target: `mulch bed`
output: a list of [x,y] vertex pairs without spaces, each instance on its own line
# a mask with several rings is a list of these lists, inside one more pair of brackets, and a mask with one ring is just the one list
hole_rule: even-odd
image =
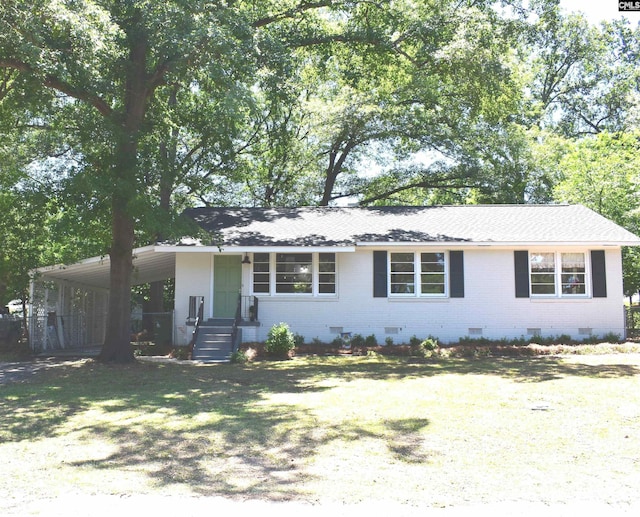
[[[430,357],[457,357],[466,358],[495,356],[518,357],[544,356],[574,354],[625,353],[640,353],[640,344],[632,342],[622,343],[580,344],[562,344],[542,345],[533,343],[518,345],[513,345],[500,343],[492,344],[461,344],[440,347],[432,353]],[[296,356],[344,356],[353,355],[360,356],[374,354],[386,356],[409,357],[425,357],[416,348],[409,345],[367,346],[347,348],[328,344],[305,344],[295,348],[292,355]],[[260,343],[246,343],[241,346],[242,350],[252,350],[252,356],[258,359],[265,358],[264,345]]]

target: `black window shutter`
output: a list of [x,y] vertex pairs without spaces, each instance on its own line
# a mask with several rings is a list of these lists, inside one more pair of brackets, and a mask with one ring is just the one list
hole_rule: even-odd
[[387,251],[373,251],[373,297],[387,297]]
[[449,254],[450,276],[450,298],[464,298],[464,262],[463,251],[450,251]]
[[529,274],[528,251],[514,251],[515,279],[515,294],[516,298],[528,298],[530,295],[529,290]]
[[605,254],[604,250],[592,250],[591,253],[592,288],[592,294],[594,298],[607,298],[606,272]]

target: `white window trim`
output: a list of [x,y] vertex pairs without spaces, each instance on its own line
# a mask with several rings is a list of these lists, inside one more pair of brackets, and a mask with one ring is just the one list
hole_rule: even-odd
[[[299,251],[293,252],[276,252],[260,252],[269,254],[269,292],[254,292],[254,283],[253,256],[252,254],[251,276],[251,295],[262,297],[274,297],[283,298],[287,297],[300,298],[336,298],[338,295],[338,253],[326,251],[320,252]],[[310,293],[278,293],[276,290],[276,270],[277,254],[312,254],[312,289]],[[320,293],[319,288],[320,262],[319,257],[321,253],[324,254],[334,254],[335,263],[335,293]]]
[[[530,250],[528,254],[529,293],[531,298],[540,299],[587,299],[592,297],[591,288],[592,290],[590,255],[589,251],[577,250],[556,251],[546,250],[538,250],[532,251]],[[554,280],[555,294],[533,294],[533,285],[531,281],[531,254],[545,253],[554,255]],[[579,253],[583,255],[585,259],[585,270],[584,274],[585,294],[580,294],[562,293],[562,253]]]
[[[449,251],[438,249],[428,250],[411,250],[393,251],[389,252],[387,268],[387,289],[389,298],[400,299],[442,299],[449,298],[449,277],[450,273],[449,262]],[[444,254],[444,293],[421,293],[422,284],[421,273],[421,253],[440,253]],[[414,293],[396,293],[392,292],[392,259],[391,257],[393,253],[413,253],[414,259]]]

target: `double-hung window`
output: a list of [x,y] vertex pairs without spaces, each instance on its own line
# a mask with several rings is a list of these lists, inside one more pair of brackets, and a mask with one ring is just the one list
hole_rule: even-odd
[[392,252],[390,256],[390,296],[447,296],[447,273],[446,254],[442,252],[425,252],[421,253],[407,252],[396,253]]
[[559,296],[563,297],[578,296],[583,296],[587,295],[586,280],[586,258],[585,253],[578,252],[566,253],[542,252],[532,252],[529,257],[531,296]]
[[570,295],[586,295],[586,287],[585,276],[586,272],[585,253],[561,253],[561,288],[563,296]]
[[415,289],[416,283],[415,274],[416,266],[414,253],[390,253],[390,279],[391,293],[395,295],[411,295],[415,294]]
[[336,264],[335,253],[318,253],[318,294],[336,294]]
[[445,254],[441,252],[435,253],[421,253],[421,294],[426,295],[445,295],[446,291],[445,274]]
[[269,253],[255,253],[253,256],[253,293],[270,293],[270,258]]
[[313,262],[311,253],[276,253],[276,269],[275,292],[280,294],[284,293],[291,294],[311,294],[313,287]]
[[336,262],[335,253],[254,253],[252,265],[253,293],[257,294],[326,295],[336,295]]
[[532,253],[530,256],[531,295],[555,295],[556,291],[556,262],[554,253]]

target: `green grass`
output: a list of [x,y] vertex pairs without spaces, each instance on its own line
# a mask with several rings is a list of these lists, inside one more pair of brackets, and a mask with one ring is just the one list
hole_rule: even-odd
[[125,367],[103,365],[87,359],[44,371],[29,382],[0,385],[0,507],[17,499],[76,494],[116,494],[213,495],[255,499],[354,502],[380,500],[435,506],[507,501],[564,502],[594,500],[616,503],[637,500],[640,483],[640,354],[594,356],[455,359],[419,363],[407,358],[357,357],[298,358],[290,361],[253,363],[248,365],[199,365],[181,362],[159,363],[141,362]]

